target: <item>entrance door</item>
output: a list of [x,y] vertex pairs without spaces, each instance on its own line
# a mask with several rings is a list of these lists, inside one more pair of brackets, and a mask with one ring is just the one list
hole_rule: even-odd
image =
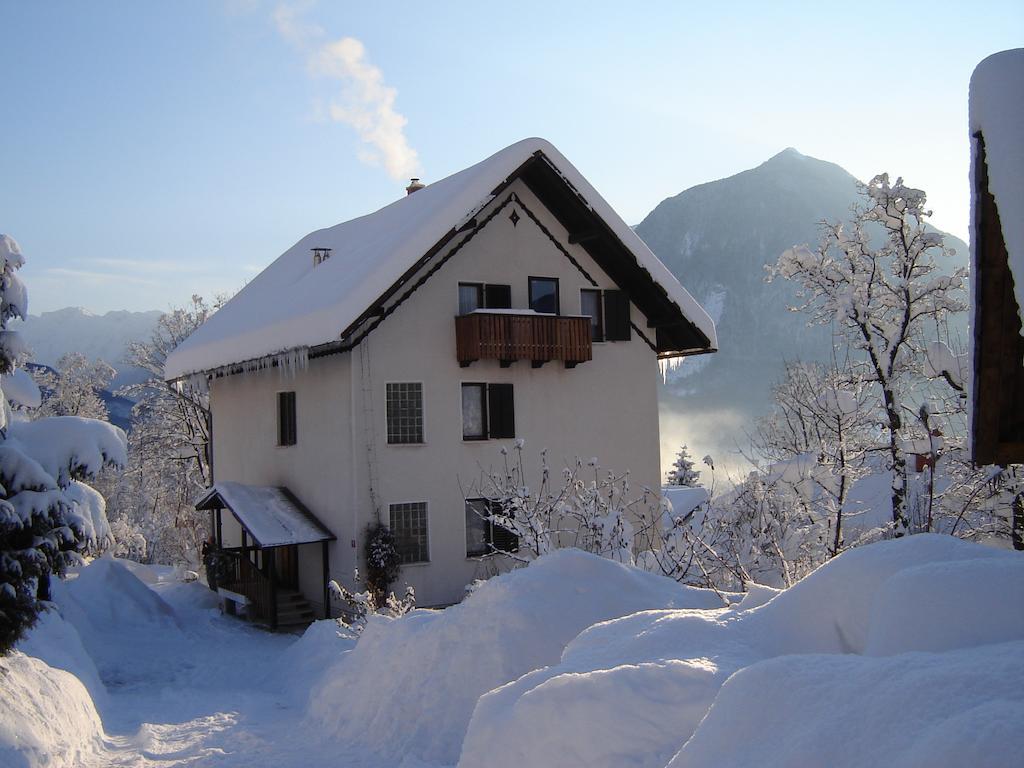
[[278,585],[283,588],[298,590],[298,569],[297,544],[275,548],[275,553]]

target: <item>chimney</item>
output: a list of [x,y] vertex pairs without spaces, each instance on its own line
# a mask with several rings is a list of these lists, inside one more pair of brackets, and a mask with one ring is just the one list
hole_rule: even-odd
[[427,186],[421,182],[419,178],[412,178],[410,185],[405,188],[408,196],[419,190]]
[[323,247],[315,247],[311,249],[313,256],[313,263],[314,267],[325,261],[330,257],[332,249]]

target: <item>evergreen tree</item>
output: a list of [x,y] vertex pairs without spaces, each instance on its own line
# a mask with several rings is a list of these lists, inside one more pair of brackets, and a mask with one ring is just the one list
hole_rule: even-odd
[[120,429],[104,422],[72,416],[55,417],[31,422],[18,420],[8,404],[8,397],[23,396],[24,381],[5,395],[2,391],[28,354],[18,332],[8,329],[8,321],[27,315],[27,290],[15,272],[25,263],[16,241],[0,233],[0,654],[8,652],[36,619],[43,601],[49,599],[49,577],[62,574],[67,566],[78,561],[79,552],[98,547],[109,535],[101,498],[79,480],[92,477],[105,466],[125,463],[126,437]]
[[671,469],[667,475],[666,484],[672,486],[680,486],[693,487],[699,485],[700,472],[694,469],[695,462],[691,459],[687,446],[684,444],[679,451]]

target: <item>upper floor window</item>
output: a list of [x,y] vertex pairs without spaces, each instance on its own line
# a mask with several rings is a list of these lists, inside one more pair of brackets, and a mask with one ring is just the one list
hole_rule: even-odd
[[406,503],[391,504],[389,508],[389,526],[395,538],[396,547],[402,564],[429,562],[427,510],[427,502],[410,502]]
[[581,293],[581,314],[591,316],[591,341],[627,341],[631,338],[630,315],[630,303],[625,291],[615,290],[583,289]]
[[515,438],[514,399],[512,384],[464,383],[462,390],[463,440],[473,440]]
[[511,308],[511,286],[500,284],[470,283],[459,283],[459,315],[468,314],[478,309],[506,309]]
[[528,282],[529,286],[529,304],[531,309],[539,313],[554,314],[559,314],[558,278],[536,277],[530,277]]
[[602,303],[602,291],[594,289],[583,289],[581,292],[581,314],[590,317],[591,336],[591,340],[595,342],[604,341],[604,323]]
[[295,445],[297,440],[296,406],[296,396],[294,391],[278,392],[278,446],[285,446]]
[[418,444],[424,442],[423,419],[423,383],[386,383],[386,406],[387,440],[388,444]]

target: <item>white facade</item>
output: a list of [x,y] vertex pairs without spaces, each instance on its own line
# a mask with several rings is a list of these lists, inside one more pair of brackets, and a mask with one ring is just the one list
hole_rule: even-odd
[[[633,487],[659,488],[660,467],[656,387],[658,375],[657,354],[634,329],[629,341],[593,343],[593,359],[570,370],[557,360],[536,368],[521,360],[504,369],[497,361],[482,360],[461,368],[456,358],[454,317],[458,314],[459,282],[510,284],[513,308],[528,308],[528,278],[557,277],[561,314],[580,314],[581,290],[595,287],[534,221],[532,214],[603,290],[617,288],[580,245],[570,245],[568,233],[523,184],[518,181],[480,213],[482,219],[499,206],[502,210],[352,351],[311,359],[307,367],[290,374],[279,368],[215,378],[211,383],[215,478],[252,484],[288,486],[338,538],[330,546],[330,577],[349,585],[362,550],[363,532],[379,511],[386,523],[392,503],[427,502],[429,562],[403,566],[402,581],[415,587],[421,606],[459,601],[467,583],[490,572],[491,566],[466,555],[465,497],[476,496],[484,469],[502,463],[501,446],[511,447],[514,440],[462,440],[462,382],[513,384],[516,438],[524,438],[531,471],[539,467],[539,450],[546,448],[553,469],[569,465],[578,457],[598,457],[602,466],[619,471],[630,469]],[[418,382],[423,385],[423,444],[387,444],[385,389],[387,383]],[[277,392],[296,392],[297,440],[294,446],[277,446]],[[313,603],[321,592],[319,554],[304,558],[300,549],[300,585]],[[634,325],[645,331],[647,318],[631,306]]]
[[[714,324],[684,288],[568,161],[545,140],[527,139],[369,215],[307,235],[260,274],[167,357],[167,380],[198,378],[210,385],[215,485],[202,503],[219,498],[224,483],[284,487],[331,533],[325,574],[322,543],[298,544],[298,588],[322,612],[326,575],[352,588],[368,525],[379,520],[389,525],[396,505],[417,505],[410,518],[419,520],[425,504],[427,541],[414,562],[403,565],[400,583],[415,586],[419,605],[443,605],[460,600],[469,581],[493,574],[496,563],[467,553],[466,499],[482,497],[484,475],[505,463],[501,452],[524,440],[528,483],[539,486],[542,449],[553,472],[596,456],[604,469],[631,473],[631,488],[658,490],[660,475],[657,399],[658,358],[711,352],[717,347]],[[414,385],[422,394],[422,439],[397,445],[388,435],[388,385]],[[276,574],[294,574],[291,550],[265,561],[250,529],[248,541],[234,516],[217,514],[222,523],[218,545],[235,548],[274,586]],[[492,422],[502,439],[463,439],[463,391],[466,384],[498,385]],[[458,318],[460,284],[507,286],[491,317]],[[602,291],[608,341],[590,341],[583,291]],[[530,308],[530,278],[557,280],[558,306]],[[456,322],[474,326],[491,348],[464,341],[460,366]],[[538,366],[528,357],[552,352],[555,359]]]

